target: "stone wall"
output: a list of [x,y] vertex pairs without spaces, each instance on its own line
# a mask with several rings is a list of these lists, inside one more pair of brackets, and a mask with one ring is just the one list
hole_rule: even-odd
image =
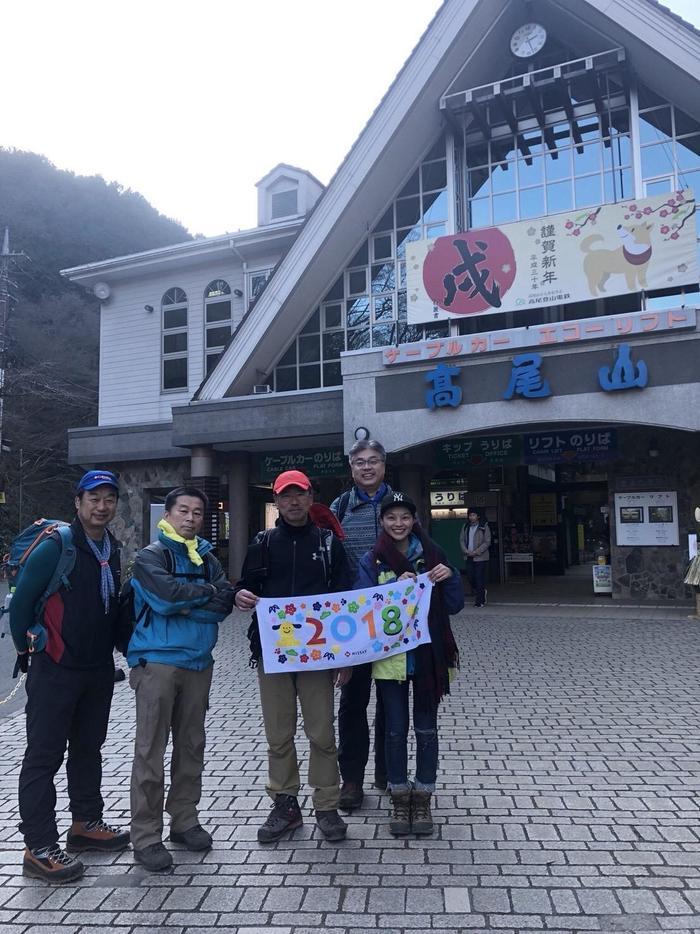
[[190,458],[160,462],[144,461],[120,465],[120,497],[117,515],[111,527],[115,535],[123,544],[123,560],[128,565],[138,550],[144,546],[148,528],[147,524],[150,508],[150,491],[158,489],[171,489],[179,485],[189,476],[190,466]]
[[[634,430],[625,430],[619,432],[620,458],[611,465],[609,473],[609,500],[611,523],[613,598],[643,601],[691,601],[691,589],[683,584],[688,562],[687,534],[696,530],[694,509],[700,502],[700,434],[640,427]],[[626,492],[676,490],[678,499],[679,546],[616,546],[613,494]],[[648,454],[651,446],[658,446],[659,454],[653,458]]]

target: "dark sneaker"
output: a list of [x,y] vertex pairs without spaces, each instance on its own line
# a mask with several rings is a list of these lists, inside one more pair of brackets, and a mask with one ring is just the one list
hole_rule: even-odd
[[57,843],[52,846],[34,850],[26,849],[23,860],[23,875],[43,880],[50,883],[64,883],[79,879],[84,875],[84,866],[81,861],[72,857],[62,849]]
[[335,810],[320,811],[316,810],[316,822],[324,837],[328,841],[338,841],[344,839],[347,833],[347,825]]
[[387,790],[387,776],[376,773],[375,774],[373,786],[377,789],[383,791]]
[[412,795],[412,832],[418,835],[427,834],[433,834],[434,826],[431,810],[431,793],[414,789]]
[[339,807],[343,810],[350,811],[361,806],[364,798],[364,792],[361,784],[354,782],[344,782],[341,788],[339,802]]
[[406,835],[411,833],[411,789],[403,791],[391,791],[391,799],[392,813],[389,826],[390,832],[396,836]]
[[134,849],[134,860],[150,872],[158,872],[170,869],[173,864],[173,859],[171,854],[161,841],[147,846],[141,849]]
[[271,811],[263,825],[258,829],[257,838],[259,843],[271,843],[281,838],[286,832],[291,831],[302,825],[303,821],[302,815],[296,798],[290,795],[277,795]]
[[199,825],[195,826],[181,833],[178,833],[171,830],[169,837],[170,841],[179,844],[183,844],[189,851],[203,851],[211,848],[213,844],[213,840],[211,835]]
[[130,835],[128,831],[122,831],[100,820],[85,822],[78,822],[74,821],[67,835],[66,842],[66,849],[71,852],[80,852],[92,850],[99,851],[117,851],[125,849],[130,844]]

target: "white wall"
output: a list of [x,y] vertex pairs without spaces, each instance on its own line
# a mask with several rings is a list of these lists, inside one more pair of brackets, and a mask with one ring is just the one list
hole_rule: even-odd
[[[240,262],[232,257],[231,261],[220,258],[210,264],[177,269],[162,275],[136,278],[125,282],[113,281],[111,299],[102,305],[100,337],[99,425],[118,425],[171,420],[171,406],[187,402],[202,381],[204,372],[204,291],[209,282],[217,278],[225,278],[232,290],[240,289],[244,294],[242,298],[231,295],[234,326],[240,321],[245,309],[245,285]],[[164,293],[176,285],[188,294],[188,387],[184,390],[161,392],[161,300]],[[143,307],[148,304],[155,308],[151,314]]]

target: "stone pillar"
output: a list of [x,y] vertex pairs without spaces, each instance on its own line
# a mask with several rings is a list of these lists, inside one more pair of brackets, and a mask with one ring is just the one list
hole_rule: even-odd
[[249,460],[247,454],[232,454],[229,463],[229,579],[235,581],[239,577],[249,542],[249,511],[250,507],[249,486]]
[[210,447],[204,446],[195,446],[191,448],[191,459],[190,474],[191,478],[206,477],[213,475],[213,451]]
[[418,517],[423,528],[427,530],[430,528],[430,515],[429,492],[428,484],[424,477],[424,471],[420,467],[401,464],[399,468],[399,490],[412,499],[416,504]]

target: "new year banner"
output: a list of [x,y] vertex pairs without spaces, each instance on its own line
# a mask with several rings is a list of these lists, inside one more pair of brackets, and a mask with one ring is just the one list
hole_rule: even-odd
[[413,323],[498,312],[513,312],[534,307],[585,301],[597,298],[664,288],[673,288],[698,282],[695,199],[691,188],[674,193],[599,206],[406,244],[408,323]]
[[431,642],[428,627],[428,612],[433,585],[426,574],[420,574],[416,580],[405,580],[370,588],[330,594],[283,598],[261,598],[256,607],[263,654],[263,666],[266,673],[331,669],[366,663],[409,651],[419,645]]

